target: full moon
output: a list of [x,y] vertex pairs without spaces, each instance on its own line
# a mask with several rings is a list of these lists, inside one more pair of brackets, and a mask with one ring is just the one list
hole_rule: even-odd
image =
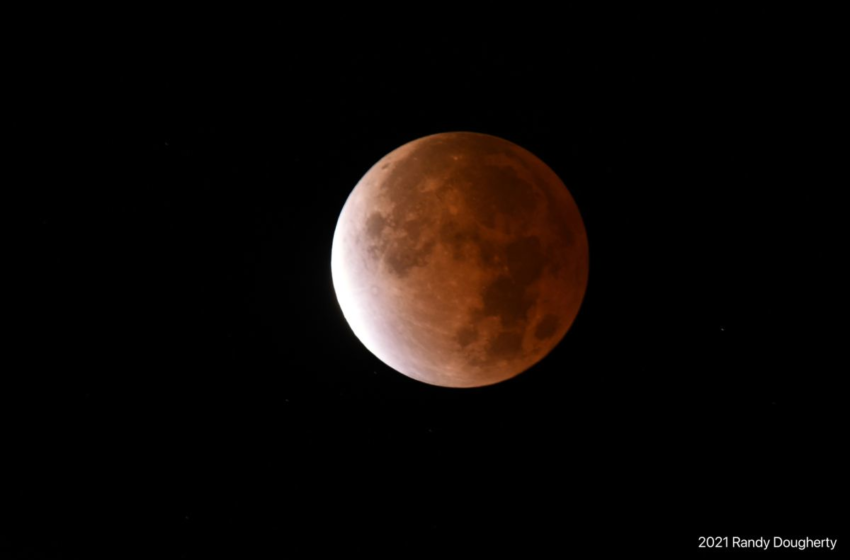
[[403,145],[378,161],[355,186],[342,209],[333,238],[331,268],[334,288],[344,316],[358,339],[386,365],[416,380],[444,387],[476,387],[494,384],[516,376],[541,360],[562,340],[578,314],[588,281],[588,244],[584,224],[574,199],[558,176],[536,156],[507,140],[484,134],[459,132],[430,135]]

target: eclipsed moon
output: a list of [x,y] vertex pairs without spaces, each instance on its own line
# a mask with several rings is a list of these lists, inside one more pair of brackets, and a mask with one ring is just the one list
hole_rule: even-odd
[[477,133],[462,132],[431,135],[411,142],[386,155],[358,182],[344,206],[334,234],[331,263],[334,287],[343,313],[356,336],[379,359],[397,371],[425,383],[450,387],[488,386],[515,376],[538,362],[560,342],[576,318],[585,293],[588,276],[588,246],[585,228],[576,204],[565,185],[547,165],[526,150],[504,139]]

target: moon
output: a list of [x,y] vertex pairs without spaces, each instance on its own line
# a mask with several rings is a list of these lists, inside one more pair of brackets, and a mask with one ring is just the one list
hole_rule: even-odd
[[429,135],[401,146],[378,161],[355,186],[341,211],[333,238],[331,268],[334,289],[343,314],[356,336],[377,358],[395,370],[424,383],[447,387],[478,387],[497,383],[518,375],[545,357],[563,339],[579,312],[588,282],[588,245],[585,227],[577,205],[565,185],[547,165],[522,147],[495,136],[468,132]]

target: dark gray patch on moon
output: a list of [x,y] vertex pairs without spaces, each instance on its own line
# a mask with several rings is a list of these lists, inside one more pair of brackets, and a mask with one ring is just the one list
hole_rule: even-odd
[[483,306],[482,313],[484,317],[499,317],[503,327],[511,327],[524,320],[528,311],[533,303],[529,298],[525,297],[525,286],[520,285],[507,275],[501,275],[486,286],[482,295]]
[[433,240],[426,243],[421,247],[417,248],[408,238],[402,238],[391,243],[387,248],[384,254],[384,260],[392,272],[401,277],[405,277],[413,267],[422,267],[428,262],[428,258],[433,250],[436,243]]
[[551,337],[556,333],[559,326],[559,320],[557,316],[553,314],[547,314],[541,319],[536,328],[534,335],[539,340],[545,340]]
[[493,357],[499,359],[510,359],[520,354],[522,350],[522,337],[520,333],[511,331],[503,331],[490,341],[488,348],[488,354]]
[[389,211],[383,222],[377,220],[372,224],[373,214],[367,227],[371,235],[372,230],[385,237],[379,244],[383,253],[383,259],[391,273],[403,278],[415,267],[425,266],[438,241],[436,223],[442,213],[437,197],[424,197],[412,195],[420,190],[425,180],[434,176],[433,170],[445,165],[446,155],[440,147],[442,142],[432,139],[424,142],[398,163],[381,183],[381,193],[389,203]]
[[412,245],[419,242],[426,225],[426,220],[417,218],[413,218],[403,222],[402,229]]
[[535,208],[536,202],[533,186],[519,177],[513,168],[490,165],[482,165],[474,160],[470,160],[461,173],[465,180],[469,180],[465,194],[467,206],[473,213],[477,221],[488,228],[496,227],[496,215],[512,217],[505,225],[510,229],[515,225],[520,226],[525,223]]
[[479,332],[475,326],[467,326],[458,330],[456,334],[456,340],[460,346],[464,348],[471,344],[477,340],[479,336]]
[[527,287],[542,275],[546,261],[540,239],[533,236],[520,238],[506,245],[505,250],[506,261],[511,278],[520,286]]
[[438,235],[439,241],[450,249],[453,259],[458,260],[464,260],[469,257],[468,252],[470,247],[474,254],[482,252],[487,244],[483,241],[477,228],[462,224],[454,219],[448,218],[443,220],[440,226]]
[[[482,294],[483,309],[480,310],[483,317],[499,317],[503,327],[513,327],[525,321],[528,312],[534,303],[533,299],[529,297],[527,289],[542,276],[545,264],[545,258],[540,240],[533,236],[519,239],[504,246],[500,255],[507,266],[508,274],[500,274],[485,287]],[[496,259],[495,255],[489,258]]]
[[450,219],[442,221],[438,235],[440,240],[443,244],[451,249],[452,257],[456,260],[461,260],[463,257],[463,252],[464,246],[467,241],[469,236],[468,231],[455,221]]
[[377,212],[373,212],[366,221],[366,232],[370,239],[375,240],[379,240],[383,231],[387,226],[387,220],[383,215]]

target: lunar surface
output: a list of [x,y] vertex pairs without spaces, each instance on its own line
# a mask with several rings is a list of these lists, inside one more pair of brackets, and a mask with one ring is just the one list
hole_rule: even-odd
[[429,384],[451,387],[475,387],[493,384],[515,376],[538,362],[560,342],[576,318],[586,289],[588,274],[588,243],[579,209],[564,184],[549,167],[525,149],[498,137],[462,132],[431,135],[411,142],[383,157],[356,185],[343,208],[334,234],[331,263],[334,288],[345,318],[360,341],[383,362],[407,376]]

